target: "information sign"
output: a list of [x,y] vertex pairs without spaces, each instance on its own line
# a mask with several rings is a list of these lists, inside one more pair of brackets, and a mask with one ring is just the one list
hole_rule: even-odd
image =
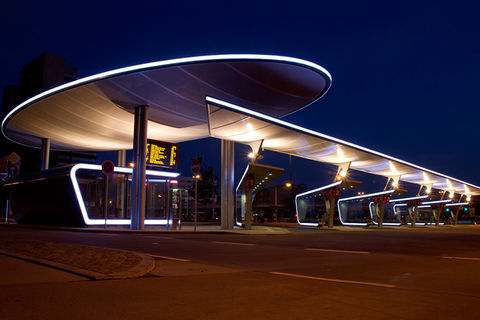
[[166,168],[177,168],[178,152],[178,144],[176,144],[154,140],[148,139],[147,142],[146,158],[146,162],[147,166],[150,166]]

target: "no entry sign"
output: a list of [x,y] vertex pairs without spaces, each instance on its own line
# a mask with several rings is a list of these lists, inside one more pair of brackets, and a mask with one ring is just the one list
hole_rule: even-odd
[[191,164],[191,170],[193,174],[198,174],[199,172],[200,171],[202,158],[193,158]]
[[106,175],[111,175],[114,171],[114,163],[112,161],[108,160],[107,160],[102,163],[102,173]]

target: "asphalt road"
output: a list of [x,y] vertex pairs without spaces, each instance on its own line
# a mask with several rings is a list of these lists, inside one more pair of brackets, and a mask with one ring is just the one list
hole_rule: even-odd
[[403,229],[328,231],[295,229],[291,235],[186,234],[168,233],[125,234],[121,233],[95,233],[1,228],[0,238],[48,240],[123,249],[146,253],[157,257],[157,267],[149,276],[139,279],[107,281],[59,280],[0,284],[0,305],[3,319],[24,318],[50,319],[67,317],[75,319],[95,318],[110,319],[361,319],[479,319],[480,287],[479,273],[480,261],[480,227],[444,227],[437,229],[433,228]]

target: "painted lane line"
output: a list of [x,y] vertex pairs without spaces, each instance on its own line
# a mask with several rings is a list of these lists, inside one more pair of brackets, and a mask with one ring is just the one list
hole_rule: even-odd
[[172,257],[164,256],[149,254],[148,253],[146,254],[153,258],[157,258],[161,259],[177,261],[185,262],[189,262],[192,260],[177,258]]
[[164,239],[171,240],[175,239],[174,237],[160,236],[145,236],[145,238],[158,239]]
[[349,280],[335,279],[318,277],[308,276],[304,275],[287,273],[277,272],[270,272],[270,274],[286,276],[298,278],[308,279],[315,280],[331,282],[341,283],[362,285],[379,287],[390,288],[394,288],[397,286],[395,285],[385,284],[381,283],[365,282]]
[[441,258],[450,259],[463,260],[480,261],[480,258],[470,257],[460,257],[448,256],[444,256]]
[[256,244],[246,243],[231,242],[215,241],[211,241],[211,243],[220,244],[232,245],[245,246],[256,246]]
[[312,251],[327,252],[338,253],[342,253],[361,254],[370,254],[370,252],[366,251],[361,251],[343,250],[328,249],[314,248],[306,248],[303,250]]

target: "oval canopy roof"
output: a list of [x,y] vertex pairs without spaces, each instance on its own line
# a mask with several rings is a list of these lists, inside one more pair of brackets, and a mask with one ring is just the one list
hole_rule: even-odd
[[42,138],[50,138],[51,148],[58,150],[115,150],[132,149],[134,117],[134,106],[149,105],[148,138],[171,142],[180,142],[209,136],[205,97],[214,96],[239,105],[247,105],[253,110],[276,117],[280,117],[298,110],[319,99],[331,86],[331,76],[324,68],[308,61],[287,57],[263,55],[214,55],[161,61],[113,70],[71,82],[44,92],[25,101],[10,112],[2,122],[2,132],[7,138],[24,145],[40,147]]

